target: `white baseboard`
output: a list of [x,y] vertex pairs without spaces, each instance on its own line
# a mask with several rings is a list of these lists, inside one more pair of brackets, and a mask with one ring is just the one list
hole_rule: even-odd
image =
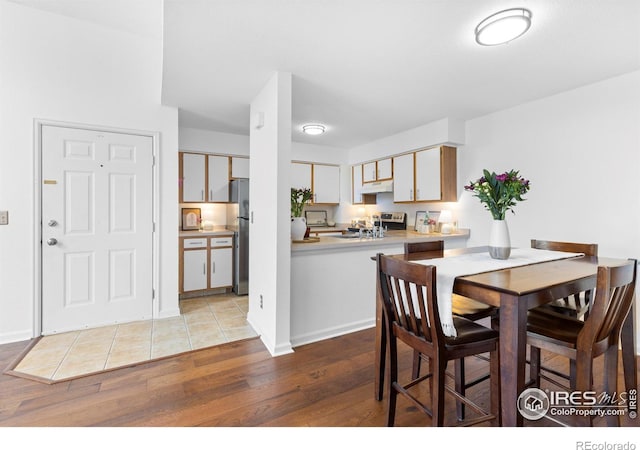
[[375,319],[370,319],[340,326],[317,331],[303,335],[293,336],[291,338],[292,347],[295,349],[295,347],[339,336],[374,327],[375,325]]
[[2,334],[0,334],[0,345],[5,344],[22,341],[30,340],[34,338],[31,330],[22,330],[24,331]]

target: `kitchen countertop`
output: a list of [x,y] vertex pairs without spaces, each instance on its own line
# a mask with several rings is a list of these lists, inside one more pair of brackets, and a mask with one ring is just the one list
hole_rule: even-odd
[[361,247],[377,247],[391,245],[396,245],[406,242],[414,242],[435,240],[468,239],[470,233],[470,229],[459,229],[450,234],[433,233],[427,234],[418,233],[411,230],[391,230],[386,233],[384,238],[343,238],[339,236],[319,236],[319,241],[315,242],[301,243],[292,243],[291,247],[292,253],[299,252],[323,250],[337,250]]
[[189,231],[179,231],[179,237],[184,238],[194,238],[204,236],[232,236],[234,233],[234,231],[222,226],[214,226],[212,230],[206,230],[201,231],[197,230]]

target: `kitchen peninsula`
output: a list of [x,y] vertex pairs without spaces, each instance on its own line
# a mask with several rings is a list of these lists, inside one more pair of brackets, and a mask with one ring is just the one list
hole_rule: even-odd
[[460,229],[450,234],[422,234],[411,231],[388,231],[383,238],[345,238],[338,235],[319,235],[317,242],[299,243],[291,243],[291,343],[293,347],[368,328],[375,326],[375,264],[371,257],[378,253],[395,254],[404,252],[404,243],[434,240],[444,240],[446,248],[458,248],[465,247],[469,236],[469,229]]

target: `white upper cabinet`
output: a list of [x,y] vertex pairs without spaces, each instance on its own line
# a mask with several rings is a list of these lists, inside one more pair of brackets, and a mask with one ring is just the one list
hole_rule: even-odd
[[249,158],[241,157],[235,157],[235,156],[231,158],[231,179],[242,178],[250,178],[250,162]]
[[363,166],[363,176],[362,178],[364,183],[377,181],[381,180],[392,179],[393,175],[393,165],[392,158],[389,158],[380,160],[366,163]]
[[179,152],[180,164],[180,170],[179,177],[181,180],[180,196],[179,203],[229,202],[230,157],[225,155],[217,155],[198,153],[187,153]]
[[352,204],[363,204],[362,192],[361,194],[363,184],[362,171],[363,170],[362,165],[356,165],[351,167],[352,175]]
[[386,158],[388,159],[378,160],[377,163],[377,180],[383,180],[392,179],[393,175],[393,167],[392,158]]
[[229,202],[229,157],[225,156],[207,155],[208,165],[208,195],[207,200],[210,202]]
[[310,203],[333,204],[338,204],[340,200],[340,174],[339,167],[335,166],[297,162],[291,162],[291,187],[298,189],[303,188],[308,188],[312,190],[313,196]]
[[312,189],[312,165],[308,163],[291,162],[291,187],[296,189],[305,188]]
[[441,178],[440,147],[416,152],[415,156],[416,168],[416,178],[415,182],[416,186],[416,201],[439,201],[441,198]]
[[365,163],[363,166],[363,177],[362,175],[363,182],[372,182],[377,180],[377,165],[375,161],[373,162]]
[[182,156],[182,171],[181,175],[182,183],[182,202],[205,202],[205,167],[206,155],[202,154],[183,153]]
[[422,202],[457,201],[457,186],[456,147],[441,146],[394,157],[394,202]]
[[394,202],[411,202],[415,200],[414,189],[414,153],[393,157],[394,173],[394,185],[393,189],[394,197]]
[[340,168],[337,166],[323,165],[313,164],[313,203],[332,204],[338,204],[340,201]]

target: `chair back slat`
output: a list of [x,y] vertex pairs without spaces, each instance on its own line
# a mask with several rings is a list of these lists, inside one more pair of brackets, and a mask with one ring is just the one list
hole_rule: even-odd
[[593,345],[605,339],[618,339],[624,321],[629,313],[634,299],[637,270],[637,260],[630,259],[625,265],[612,267],[602,266],[598,268],[596,293],[590,313],[578,338],[579,345]]
[[443,336],[437,310],[435,289],[435,267],[417,264],[379,254],[377,256],[378,274],[380,282],[383,305],[387,316],[392,318],[396,325],[428,342],[433,342],[444,338],[439,336]]

